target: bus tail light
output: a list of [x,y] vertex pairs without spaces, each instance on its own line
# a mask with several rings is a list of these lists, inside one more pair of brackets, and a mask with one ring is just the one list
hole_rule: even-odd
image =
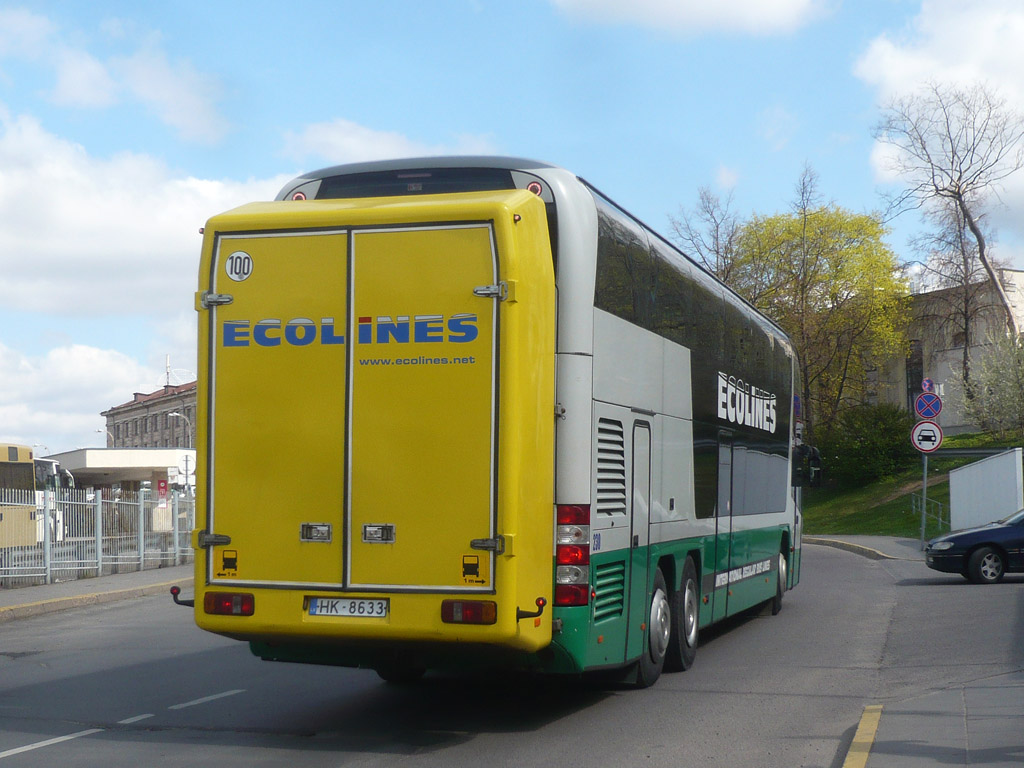
[[555,553],[556,558],[554,602],[556,606],[584,606],[589,604],[590,594],[589,582],[590,578],[589,559],[590,551],[590,505],[558,505],[556,511],[556,520],[557,524]]
[[488,625],[496,623],[496,603],[492,601],[454,600],[443,600],[441,607],[441,618],[444,623],[455,623]]
[[229,615],[250,616],[254,614],[254,595],[249,593],[235,593],[207,592],[204,597],[204,613],[215,615]]

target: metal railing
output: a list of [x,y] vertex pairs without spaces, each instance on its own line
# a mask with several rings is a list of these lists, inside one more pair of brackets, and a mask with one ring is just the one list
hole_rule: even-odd
[[922,509],[922,494],[911,494],[911,511],[915,520],[921,519],[921,532],[920,543],[923,550],[927,540],[951,530],[950,511],[940,502],[927,497],[924,509]]
[[148,493],[115,493],[77,489],[37,492],[0,489],[0,587],[17,587],[177,565],[193,561],[190,534],[194,526],[194,499],[174,491],[161,500]]

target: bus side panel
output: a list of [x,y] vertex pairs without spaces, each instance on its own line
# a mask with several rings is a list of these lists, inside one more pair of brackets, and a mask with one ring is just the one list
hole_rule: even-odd
[[778,579],[778,561],[781,543],[786,532],[786,528],[775,526],[764,528],[765,522],[753,516],[738,516],[734,518],[733,559],[730,574],[730,596],[728,602],[729,615],[733,615],[765,601],[775,596]]
[[544,208],[540,198],[528,194],[516,208],[503,211],[494,222],[502,281],[508,286],[505,301],[497,299],[500,315],[500,341],[498,435],[498,534],[504,537],[505,553],[496,557],[499,610],[541,614],[517,619],[517,646],[533,651],[551,644],[552,626],[554,535],[555,344],[556,302],[553,261]]

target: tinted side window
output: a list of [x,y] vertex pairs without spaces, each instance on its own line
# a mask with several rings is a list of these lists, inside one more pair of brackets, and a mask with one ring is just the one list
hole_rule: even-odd
[[694,436],[693,454],[694,466],[694,505],[696,518],[712,518],[715,514],[718,490],[718,463],[719,449],[717,428],[695,422],[693,426]]
[[595,295],[595,306],[621,318],[646,328],[653,326],[655,277],[646,234],[635,221],[603,199],[595,197],[598,215],[597,277]]

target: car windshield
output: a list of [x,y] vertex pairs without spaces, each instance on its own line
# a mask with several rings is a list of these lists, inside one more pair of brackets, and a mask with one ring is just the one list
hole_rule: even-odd
[[1024,523],[1024,508],[999,521],[999,523],[1012,525],[1017,524]]

